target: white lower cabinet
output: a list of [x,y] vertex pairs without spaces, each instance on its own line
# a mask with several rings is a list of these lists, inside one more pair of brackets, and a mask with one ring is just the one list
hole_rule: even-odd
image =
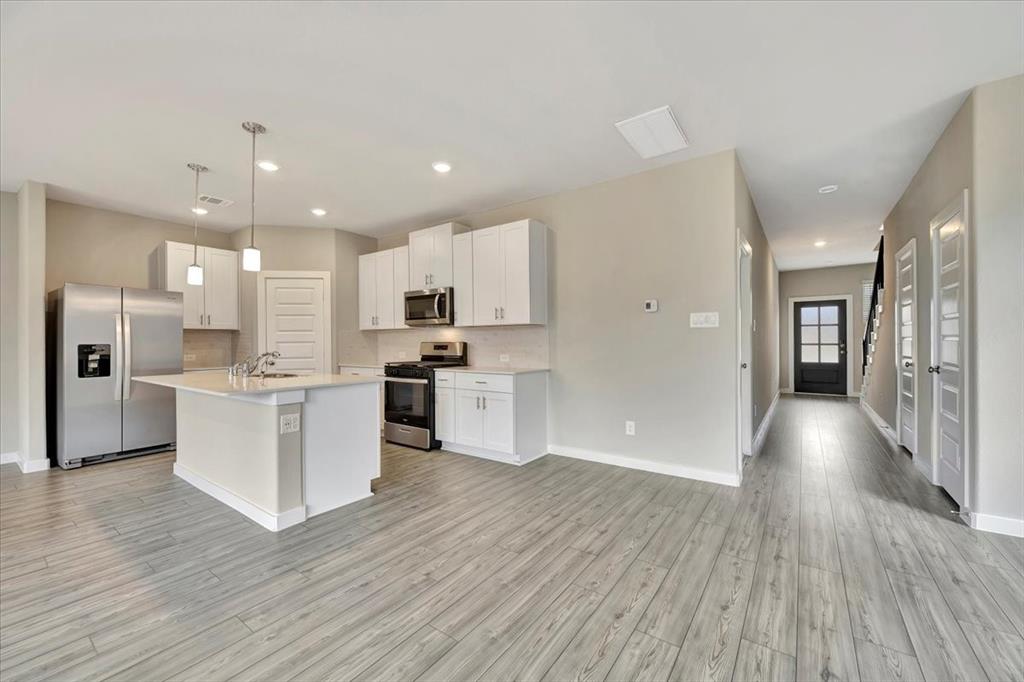
[[[385,377],[384,367],[366,366],[357,366],[339,365],[339,373],[344,375],[357,376],[370,376]],[[383,430],[384,422],[384,413],[385,399],[383,385],[382,383],[379,388],[380,400],[380,405],[379,409],[381,425],[381,430]]]
[[451,451],[517,464],[523,464],[546,454],[547,443],[546,406],[546,372],[534,372],[517,374],[501,374],[458,372],[445,372],[445,380],[454,375],[454,388],[435,388],[435,428],[444,448]]

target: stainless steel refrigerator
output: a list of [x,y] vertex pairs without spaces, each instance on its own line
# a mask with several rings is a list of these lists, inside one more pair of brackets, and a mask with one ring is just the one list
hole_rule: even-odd
[[132,382],[131,376],[178,373],[182,372],[183,298],[179,292],[74,284],[66,284],[48,295],[47,318],[47,412],[50,459],[63,468],[75,468],[84,464],[172,449],[176,439],[175,398],[173,389]]

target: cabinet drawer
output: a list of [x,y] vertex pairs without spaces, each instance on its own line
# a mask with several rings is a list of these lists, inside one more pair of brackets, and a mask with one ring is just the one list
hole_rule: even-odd
[[453,388],[456,386],[455,373],[453,372],[435,371],[434,375],[435,383],[438,388]]
[[456,388],[507,393],[514,393],[514,376],[508,375],[467,373],[455,372],[455,382]]
[[339,371],[342,375],[359,376],[383,376],[383,369],[379,370],[372,368],[360,367],[340,366]]

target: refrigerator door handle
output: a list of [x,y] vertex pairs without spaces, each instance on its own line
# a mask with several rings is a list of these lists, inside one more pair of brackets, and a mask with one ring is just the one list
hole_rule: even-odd
[[124,321],[124,366],[123,391],[122,395],[124,400],[129,400],[131,391],[132,361],[132,341],[131,318],[130,313],[123,313]]
[[123,351],[122,340],[123,336],[122,325],[122,317],[120,313],[113,314],[115,328],[114,351],[114,366],[115,370],[114,387],[114,401],[121,401],[123,394]]

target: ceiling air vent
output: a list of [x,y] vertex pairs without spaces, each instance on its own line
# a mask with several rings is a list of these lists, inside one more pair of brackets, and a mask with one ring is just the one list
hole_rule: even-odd
[[234,204],[233,200],[221,198],[206,194],[201,194],[198,199],[199,203],[215,207],[226,207]]
[[679,126],[669,106],[664,106],[614,124],[626,140],[641,157],[646,159],[681,150],[688,146],[688,141]]

